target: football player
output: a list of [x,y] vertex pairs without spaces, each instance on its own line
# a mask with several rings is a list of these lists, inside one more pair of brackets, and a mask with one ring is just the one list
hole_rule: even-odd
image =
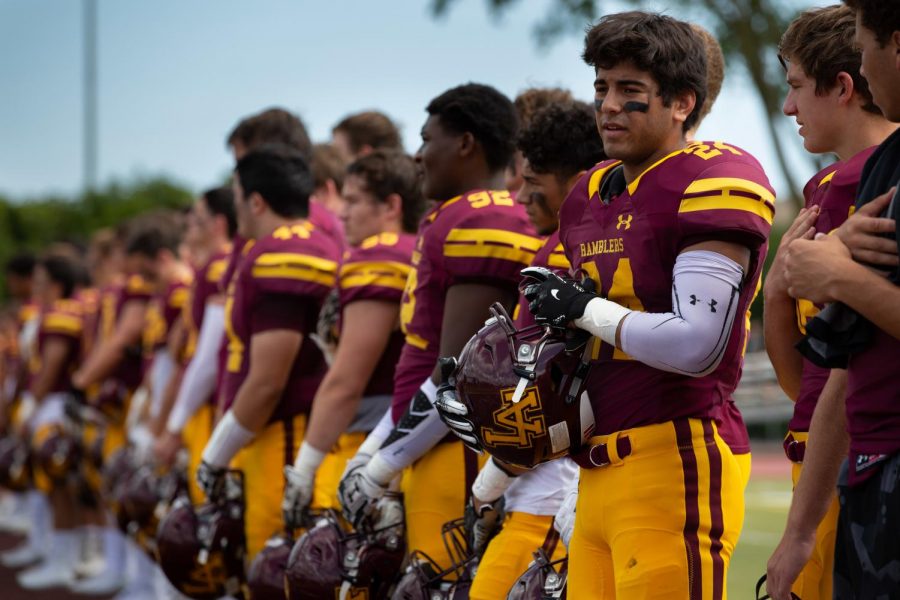
[[[788,292],[793,298],[831,305],[807,322],[807,337],[801,344],[805,356],[825,366],[847,366],[846,390],[829,390],[834,374],[826,383],[809,424],[809,437],[784,536],[768,565],[768,590],[775,600],[790,598],[790,587],[816,548],[816,529],[832,503],[834,487],[838,482],[839,512],[835,545],[833,598],[896,597],[900,592],[900,580],[894,567],[900,553],[897,485],[900,413],[900,391],[892,358],[900,349],[897,275],[898,249],[895,237],[898,204],[895,200],[900,133],[895,131],[876,149],[862,169],[854,214],[829,235],[817,235],[815,240],[794,239],[783,257]],[[900,12],[896,4],[865,0],[844,2],[856,12],[855,46],[861,50],[860,73],[865,77],[874,103],[891,123],[900,122],[900,77],[896,59],[900,46]],[[843,336],[825,341],[823,334],[833,331],[838,322]],[[842,465],[849,444],[849,460]],[[817,222],[825,213],[820,208]]]
[[394,478],[406,469],[402,483],[409,548],[424,552],[445,569],[450,563],[439,532],[442,524],[462,516],[468,491],[478,471],[478,458],[450,435],[433,407],[440,374],[438,357],[455,356],[488,317],[490,304],[499,301],[511,308],[517,296],[517,269],[530,263],[540,245],[523,212],[508,191],[503,190],[504,172],[513,156],[516,118],[512,102],[492,87],[479,84],[467,84],[449,90],[432,100],[427,109],[428,117],[422,129],[422,145],[415,156],[423,172],[423,190],[425,197],[439,202],[422,220],[399,315],[406,340],[395,372],[392,411],[366,439],[340,483],[340,501],[346,516],[356,525],[365,519]]
[[[138,273],[154,290],[147,309],[142,339],[145,367],[145,383],[150,392],[150,405],[147,413],[150,423],[165,418],[163,400],[175,371],[175,357],[170,354],[167,344],[170,331],[187,304],[193,273],[191,267],[182,261],[178,252],[182,239],[183,221],[180,214],[173,213],[160,213],[143,217],[146,223],[134,234],[126,248],[128,270]],[[129,433],[136,442],[138,451],[142,458],[148,458],[152,443],[151,430],[147,423],[142,424]]]
[[200,502],[201,496],[195,482],[196,470],[200,462],[200,456],[212,430],[215,401],[214,393],[217,373],[217,354],[224,335],[224,298],[219,289],[219,282],[226,268],[231,251],[231,242],[237,227],[232,189],[227,187],[209,189],[195,201],[188,219],[187,235],[203,241],[198,258],[203,261],[194,278],[189,300],[182,314],[182,319],[187,331],[187,341],[181,358],[184,371],[174,404],[167,418],[164,431],[155,442],[154,450],[157,459],[164,465],[171,465],[179,448],[185,443],[188,450],[188,481],[192,488],[192,499]]
[[[548,463],[517,476],[510,467],[491,457],[482,468],[472,488],[471,540],[476,553],[484,552],[468,596],[474,600],[483,600],[504,597],[532,559],[532,553],[554,536],[553,517],[560,507],[567,489],[577,474],[577,465],[567,458]],[[591,107],[582,102],[554,102],[537,111],[519,136],[517,146],[521,154],[523,184],[516,197],[517,202],[523,205],[537,233],[547,237],[531,264],[568,274],[570,268],[558,236],[558,211],[566,195],[583,173],[605,158]],[[517,330],[534,323],[526,301],[521,297],[515,322]],[[506,514],[499,534],[487,543],[488,537],[498,523],[494,505],[503,496]],[[551,539],[548,550],[554,561],[565,556],[565,547]]]
[[569,593],[576,597],[667,598],[724,597],[727,567],[743,521],[743,481],[738,463],[716,430],[715,420],[739,379],[746,329],[744,317],[758,283],[774,211],[774,194],[759,163],[744,151],[720,142],[687,144],[685,134],[695,123],[707,93],[706,52],[703,40],[685,23],[655,13],[631,12],[605,16],[587,34],[583,59],[595,69],[595,116],[606,153],[613,159],[594,167],[576,185],[560,209],[560,238],[571,265],[591,277],[598,293],[589,292],[577,282],[540,269],[525,271],[538,281],[525,290],[537,322],[561,328],[573,324],[595,336],[587,350],[593,364],[586,384],[596,423],[595,435],[580,458],[581,470],[574,531],[569,548]]
[[388,116],[378,111],[366,111],[349,115],[336,124],[332,130],[332,145],[340,154],[345,162],[351,162],[375,150],[380,149],[403,151],[400,133],[397,127]]
[[324,297],[335,283],[339,250],[336,243],[308,219],[313,179],[307,162],[300,153],[285,146],[263,145],[247,152],[236,164],[233,187],[239,234],[248,241],[228,291],[225,312],[227,355],[220,400],[224,413],[206,445],[197,474],[198,484],[208,498],[220,497],[230,463],[243,471],[246,505],[245,520],[248,560],[252,560],[270,535],[285,528],[280,508],[284,482],[282,471],[287,457],[293,457],[304,437],[306,416],[326,366],[319,348],[308,339]]
[[350,250],[343,257],[338,279],[340,318],[339,341],[328,372],[317,392],[310,418],[310,427],[293,466],[285,468],[288,481],[282,507],[294,523],[299,523],[301,511],[312,503],[317,508],[337,508],[337,484],[349,460],[389,407],[395,369],[403,343],[403,335],[398,326],[401,297],[410,271],[416,231],[424,206],[417,168],[412,158],[398,151],[375,150],[350,165],[342,187],[346,205],[341,216]]
[[71,386],[69,379],[79,355],[84,329],[81,304],[73,299],[80,274],[80,266],[69,256],[50,255],[39,260],[35,268],[33,294],[40,311],[37,338],[30,360],[29,369],[31,375],[27,392],[36,406],[35,412],[26,425],[30,433],[33,451],[37,457],[34,461],[34,480],[37,488],[48,495],[53,515],[53,529],[47,553],[38,565],[18,574],[17,581],[24,589],[42,589],[66,585],[71,582],[80,544],[76,528],[77,515],[71,501],[71,471],[75,466],[75,440],[65,428],[65,406]]
[[[843,394],[846,387],[846,370],[821,368],[801,356],[795,348],[805,332],[805,324],[821,308],[805,300],[796,301],[789,296],[784,271],[786,249],[795,238],[810,238],[817,232],[828,233],[840,226],[848,217],[853,206],[863,166],[876,147],[896,129],[873,103],[866,81],[859,73],[860,55],[854,47],[855,16],[848,7],[837,5],[804,12],[791,23],[781,40],[780,56],[785,67],[789,89],[783,107],[784,114],[797,120],[806,150],[815,154],[834,153],[840,160],[816,174],[804,187],[805,207],[781,240],[764,286],[766,347],[782,389],[796,403],[784,445],[788,459],[793,462],[792,479],[796,487],[801,472],[811,418],[820,394]],[[816,549],[791,589],[804,599],[832,598],[832,576],[838,505],[835,493],[816,534]]]
[[[519,129],[526,129],[534,115],[541,109],[549,105],[573,101],[570,91],[557,88],[529,88],[519,93],[514,100],[518,121]],[[513,159],[505,172],[505,188],[516,194],[523,184],[522,168],[523,158],[520,150],[516,149]]]

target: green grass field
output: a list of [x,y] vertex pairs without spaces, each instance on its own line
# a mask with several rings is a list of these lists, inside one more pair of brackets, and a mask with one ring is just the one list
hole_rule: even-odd
[[746,492],[746,510],[743,530],[730,565],[728,577],[728,594],[731,599],[744,600],[753,597],[754,587],[758,579],[765,571],[766,562],[780,539],[782,534],[791,498],[791,483],[789,477],[770,476],[752,477]]

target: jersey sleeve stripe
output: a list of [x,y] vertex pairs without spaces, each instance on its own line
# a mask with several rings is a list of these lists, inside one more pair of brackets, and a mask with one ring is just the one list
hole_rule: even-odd
[[699,179],[692,182],[684,192],[684,195],[707,193],[710,195],[717,193],[727,194],[734,191],[754,194],[768,204],[773,205],[775,200],[774,194],[767,188],[760,184],[746,179],[738,178],[723,177],[721,178],[715,178]]
[[386,273],[406,277],[412,269],[410,265],[405,263],[390,261],[365,261],[361,262],[351,262],[343,264],[340,272],[342,277],[364,273]]
[[334,287],[336,278],[333,272],[327,272],[295,265],[267,266],[254,265],[250,274],[255,278],[262,279],[282,279],[306,281],[319,284],[330,287]]
[[682,199],[678,212],[684,213],[713,210],[739,210],[757,215],[771,225],[774,217],[774,210],[770,205],[758,199],[731,195],[726,191],[720,195],[689,198]]
[[59,314],[48,314],[43,319],[42,328],[48,332],[58,332],[68,334],[80,334],[83,328],[83,323],[81,319],[75,316]]
[[340,285],[341,289],[347,289],[372,286],[396,289],[402,292],[405,288],[406,284],[406,278],[398,274],[386,273],[369,273],[367,274],[360,273],[347,276],[342,276],[340,280]]
[[218,260],[210,264],[206,274],[206,280],[214,283],[219,281],[223,275],[227,267],[227,261],[223,259],[222,260]]
[[276,253],[264,253],[257,257],[254,263],[254,267],[278,267],[280,266],[292,268],[309,268],[332,273],[336,272],[338,266],[336,262],[306,254],[296,253]]
[[495,258],[528,264],[533,260],[535,254],[540,248],[542,243],[540,239],[526,235],[498,229],[453,229],[447,235],[444,246],[444,256],[454,258]]
[[554,252],[549,255],[548,260],[548,266],[561,269],[570,269],[571,265],[568,259],[561,253]]

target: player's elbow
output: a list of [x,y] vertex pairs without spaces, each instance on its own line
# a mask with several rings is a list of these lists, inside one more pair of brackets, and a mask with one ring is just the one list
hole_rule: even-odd
[[723,358],[725,345],[721,340],[716,340],[716,343],[702,343],[695,341],[679,346],[677,352],[673,352],[669,362],[670,370],[690,377],[699,378],[709,375],[717,369]]

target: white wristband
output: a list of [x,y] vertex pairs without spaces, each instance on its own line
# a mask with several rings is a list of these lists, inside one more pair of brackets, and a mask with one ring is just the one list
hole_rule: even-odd
[[428,399],[432,407],[435,403],[437,398],[437,385],[432,381],[431,377],[427,378],[420,387],[420,389]]
[[374,455],[368,462],[365,468],[367,475],[376,483],[383,486],[387,486],[394,478],[399,473],[384,460],[379,452]]
[[595,298],[588,303],[582,316],[574,321],[575,325],[598,337],[608,344],[615,345],[616,341],[616,333],[620,322],[632,311],[614,302],[601,298]]
[[202,456],[203,461],[215,467],[226,468],[236,453],[253,440],[255,433],[247,429],[237,420],[232,411],[228,410],[216,427],[205,447]]
[[481,502],[492,503],[501,497],[509,487],[515,479],[507,474],[495,464],[492,457],[485,464],[479,472],[472,486],[471,490],[474,497]]
[[295,460],[294,467],[296,471],[303,475],[311,477],[315,474],[327,454],[304,441],[301,445]]

